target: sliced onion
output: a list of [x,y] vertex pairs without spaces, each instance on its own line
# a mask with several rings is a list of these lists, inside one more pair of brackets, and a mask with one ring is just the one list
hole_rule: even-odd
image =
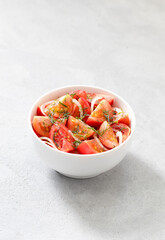
[[100,146],[101,147],[106,151],[110,149],[107,149],[106,146],[105,148],[99,139],[96,135],[93,136],[94,138]]
[[73,133],[71,132],[73,131],[68,130],[68,131],[72,136],[75,140],[76,141],[81,141],[76,137],[75,137]]
[[91,113],[94,109],[94,106],[96,101],[102,99],[104,97],[100,96],[96,96],[91,102]]
[[116,137],[120,138],[119,139],[119,146],[122,142],[122,132],[120,131],[116,131],[118,132],[114,131],[116,132]]
[[118,131],[118,130],[113,128],[113,131],[117,133]]
[[72,102],[76,104],[79,108],[80,116],[81,120],[83,117],[83,110],[81,105],[76,99],[72,99]]
[[118,113],[121,113],[123,111],[119,108],[115,107],[112,109]]
[[46,137],[40,137],[41,141],[42,140],[48,145],[54,148],[56,148],[55,144],[53,142],[50,138]]
[[41,105],[40,108],[43,115],[47,116],[44,111],[46,107],[53,103],[54,102],[56,101],[54,100],[47,102]]

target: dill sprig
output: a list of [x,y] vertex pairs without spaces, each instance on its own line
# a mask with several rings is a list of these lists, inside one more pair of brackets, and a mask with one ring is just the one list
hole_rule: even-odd
[[69,107],[60,101],[58,102],[65,107]]
[[76,150],[79,145],[80,143],[81,145],[81,141],[80,140],[76,140],[73,142],[73,146]]
[[100,135],[100,134],[99,130],[97,130],[94,128],[89,126],[88,128],[92,130],[97,134]]
[[113,117],[111,116],[110,116],[109,112],[111,111],[108,110],[103,110],[103,114],[107,121],[109,123],[113,121]]
[[77,93],[72,93],[70,94],[69,95],[73,98],[76,94]]

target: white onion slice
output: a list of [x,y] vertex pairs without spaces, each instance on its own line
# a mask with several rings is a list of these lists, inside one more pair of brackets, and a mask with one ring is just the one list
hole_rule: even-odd
[[106,146],[105,148],[99,139],[96,135],[93,136],[94,138],[100,146],[101,147],[106,151],[110,149],[107,149]]
[[53,142],[50,138],[46,137],[40,137],[40,139],[44,141],[46,144],[55,148],[56,148],[55,144]]
[[72,102],[76,104],[79,108],[80,116],[81,120],[83,117],[83,110],[81,105],[76,99],[72,99]]
[[119,108],[115,107],[112,109],[118,113],[121,113],[123,111]]
[[117,131],[116,133],[116,137],[120,138],[119,139],[119,146],[122,142],[122,132],[121,131]]
[[45,141],[45,145],[46,143],[49,147],[50,146],[54,148],[54,147],[55,146],[50,143]]
[[91,102],[91,113],[94,109],[94,105],[96,101],[102,99],[104,97],[100,96],[96,96]]
[[45,112],[44,114],[45,105],[47,104],[42,104],[40,108],[41,108],[41,110],[42,114],[46,116]]
[[68,131],[72,136],[75,140],[76,141],[81,141],[76,137],[75,137],[73,133],[69,130]]
[[118,130],[113,128],[113,131],[117,133],[118,131]]
[[54,102],[56,101],[54,100],[47,102],[41,105],[40,107],[41,111],[44,116],[47,116],[44,111],[47,105],[48,107],[50,105]]

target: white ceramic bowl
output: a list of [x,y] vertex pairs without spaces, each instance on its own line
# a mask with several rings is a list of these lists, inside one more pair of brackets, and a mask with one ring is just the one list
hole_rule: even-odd
[[[43,159],[48,165],[50,167],[54,169],[64,175],[75,178],[88,178],[96,176],[111,169],[119,163],[124,157],[128,151],[132,140],[132,136],[134,132],[135,126],[135,116],[133,111],[127,102],[120,97],[116,94],[110,91],[100,88],[92,86],[86,86],[66,86],[62,88],[55,89],[41,96],[33,105],[30,111],[29,118],[29,126],[33,137],[34,143],[39,154],[41,159]],[[79,89],[85,90],[88,92],[94,93],[109,94],[115,97],[114,106],[121,107],[124,111],[124,112],[128,113],[131,121],[131,134],[124,143],[113,149],[102,153],[94,154],[89,154],[85,155],[68,153],[63,152],[52,148],[42,142],[33,131],[31,123],[34,115],[36,115],[36,111],[38,106],[46,102],[54,99],[61,96],[74,90],[78,90]]]

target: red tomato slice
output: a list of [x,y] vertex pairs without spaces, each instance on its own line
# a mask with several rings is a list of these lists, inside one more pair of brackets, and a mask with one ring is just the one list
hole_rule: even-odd
[[111,105],[112,105],[114,101],[114,97],[107,95],[100,94],[96,94],[96,97],[100,97],[101,98],[97,100],[94,105],[94,108],[98,106],[99,103],[104,99]]
[[49,137],[49,134],[52,124],[49,118],[44,116],[34,116],[32,123],[33,128],[35,132],[35,134],[36,132],[38,136]]
[[83,119],[84,122],[87,122],[85,121],[89,118],[88,117],[91,113],[91,109],[89,104],[86,99],[85,99],[81,97],[80,96],[79,100],[78,100],[82,107],[84,116]]
[[85,100],[87,98],[87,94],[86,91],[82,90],[75,90],[77,91],[73,91],[68,94],[70,94],[72,98],[77,99],[81,97],[83,97]]
[[86,140],[81,143],[80,144],[77,149],[80,152],[78,153],[85,154],[93,154],[103,152],[104,150],[98,143],[95,139],[91,139],[93,140]]
[[111,149],[117,146],[118,146],[118,141],[116,136],[111,126],[110,125],[107,121],[104,121],[101,125],[99,129],[99,134],[100,132],[99,138],[102,144],[106,147]]
[[68,117],[68,114],[72,113],[73,109],[72,97],[68,94],[64,96],[63,96],[56,100],[56,102],[49,105],[45,110],[46,114],[51,117],[56,118]]
[[95,132],[89,127],[91,126],[89,126],[82,121],[73,117],[74,116],[69,116],[67,125],[69,130],[74,134],[74,136],[81,140],[87,139],[88,138],[94,134]]
[[128,114],[124,113],[121,109],[121,112],[117,113],[119,112],[115,111],[115,108],[111,108],[113,109],[113,122],[118,123],[123,123],[129,126],[130,126],[130,120]]
[[46,107],[47,107],[51,104],[55,102],[56,101],[50,101],[48,102],[47,102],[39,106],[38,105],[37,111],[37,115],[40,116],[47,116],[46,112],[45,111]]
[[86,123],[91,126],[100,126],[101,124],[102,123],[107,120],[111,122],[113,119],[112,107],[111,106],[106,100],[102,100],[96,108],[91,114],[87,120]]
[[71,151],[71,153],[75,154],[79,154],[78,150],[77,149],[73,149],[75,150]]
[[73,110],[71,114],[73,117],[80,117],[80,113],[79,108],[74,102],[73,104]]
[[95,97],[100,97],[100,99],[98,99],[94,105],[94,108],[97,107],[98,104],[104,99],[108,101],[110,105],[112,105],[114,101],[114,97],[109,95],[103,94],[88,93],[87,94],[87,100],[90,104]]
[[87,100],[89,104],[91,104],[91,100],[92,101],[95,96],[96,98],[96,94],[94,93],[87,93]]
[[65,152],[70,152],[74,150],[74,146],[73,144],[75,140],[69,132],[67,128],[62,124],[54,124],[51,129],[50,132],[49,136],[52,141],[53,141],[57,148],[58,149]]
[[123,142],[127,139],[131,132],[131,130],[127,125],[122,123],[117,123],[119,124],[113,124],[111,125],[113,130],[115,130],[113,131],[117,130],[122,132],[122,142]]

